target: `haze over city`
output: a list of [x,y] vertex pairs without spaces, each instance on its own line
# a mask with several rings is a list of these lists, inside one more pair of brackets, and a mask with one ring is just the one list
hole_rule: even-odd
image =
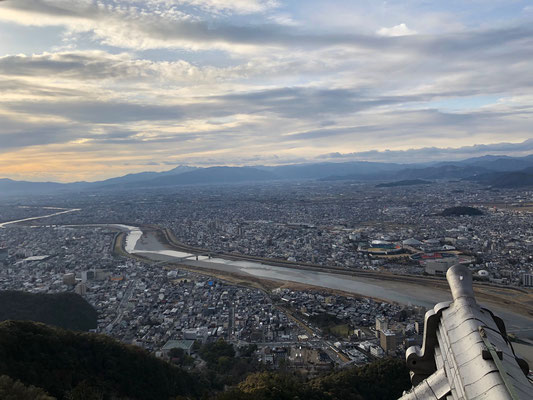
[[532,151],[531,87],[533,7],[526,1],[383,1],[356,1],[198,0],[104,1],[21,0],[0,2],[0,176],[17,180],[92,181],[139,171],[161,171],[177,165],[272,165],[311,161],[360,160],[405,162],[459,159],[488,154],[525,155]]

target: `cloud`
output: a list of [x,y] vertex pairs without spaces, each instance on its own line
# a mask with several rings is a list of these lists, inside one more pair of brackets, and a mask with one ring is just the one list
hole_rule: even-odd
[[405,150],[387,150],[381,151],[375,150],[362,152],[346,153],[335,152],[318,156],[317,160],[344,161],[352,161],[350,160],[365,161],[411,163],[461,160],[463,159],[487,155],[506,155],[523,156],[533,154],[533,139],[528,139],[518,143],[508,143],[504,142],[489,144],[479,144],[454,148],[450,147],[441,148],[433,147],[413,148]]
[[248,45],[252,37],[259,39],[269,31],[268,27],[257,27],[227,25],[211,26],[205,21],[178,8],[179,4],[188,4],[209,9],[245,12],[261,11],[275,6],[277,2],[269,1],[237,0],[233,2],[222,0],[196,0],[182,1],[177,3],[168,1],[134,2],[123,1],[97,2],[82,0],[71,2],[56,0],[20,0],[15,2],[7,2],[1,6],[0,20],[31,26],[63,26],[72,33],[91,33],[93,37],[105,44],[127,48],[143,49],[158,48],[180,48],[201,49],[219,47],[229,49],[230,44]]
[[62,51],[27,55],[23,54],[0,56],[0,76],[11,77],[27,77],[50,78],[56,82],[59,79],[85,81],[95,80],[132,81],[145,81],[153,85],[164,81],[164,84],[175,83],[194,85],[200,83],[213,83],[268,75],[275,76],[308,72],[319,72],[332,66],[332,63],[310,61],[306,64],[300,64],[292,60],[280,60],[259,58],[250,60],[244,63],[228,67],[204,66],[195,65],[185,60],[165,61],[155,61],[135,57],[133,53],[125,52],[113,54],[100,50]]
[[340,46],[379,51],[416,51],[431,54],[438,48],[440,53],[475,50],[502,45],[531,36],[531,28],[503,28],[490,31],[468,32],[441,36],[421,35],[408,35],[413,32],[404,23],[390,28],[381,28],[382,36],[357,33],[340,33],[318,32],[278,23],[235,24],[225,20],[209,21],[180,10],[171,2],[161,2],[161,8],[150,8],[150,2],[143,7],[140,3],[132,3],[120,1],[108,3],[95,3],[83,0],[72,2],[53,0],[21,0],[2,4],[0,19],[25,25],[44,26],[63,26],[73,32],[88,32],[104,44],[130,49],[183,48],[195,50],[220,49],[237,53],[259,52],[265,46],[276,48],[322,48]]
[[[219,124],[213,119],[230,117],[238,114],[270,116],[299,120],[312,120],[351,113],[355,114],[373,108],[423,100],[424,96],[392,96],[370,97],[353,89],[321,89],[305,87],[289,87],[209,96],[196,96],[173,103],[169,101],[159,104],[98,98],[93,99],[81,98],[74,101],[70,99],[44,102],[37,100],[8,101],[2,107],[12,112],[39,115],[56,116],[83,123],[111,124],[138,121],[184,121],[192,119],[205,119],[211,124]],[[459,114],[454,118],[462,118]]]
[[[522,142],[530,137],[533,124],[532,25],[524,17],[504,24],[469,24],[463,18],[454,26],[441,12],[415,12],[405,3],[386,4],[387,13],[374,11],[361,26],[351,19],[360,13],[360,6],[328,2],[329,16],[315,15],[319,2],[310,1],[306,6],[258,0],[101,0],[20,0],[0,3],[0,18],[9,31],[9,39],[36,44],[24,54],[0,54],[0,148],[3,160],[0,175],[12,164],[29,157],[45,164],[47,158],[65,161],[52,164],[56,168],[71,171],[74,154],[84,154],[83,174],[95,173],[97,165],[119,162],[136,168],[161,166],[159,160],[177,160],[205,165],[229,163],[280,163],[314,159],[327,152],[333,160],[360,154],[366,157],[416,158],[424,155],[407,149],[445,149],[451,145],[470,146],[481,143]],[[40,34],[57,37],[57,46],[49,49],[34,38]],[[441,158],[439,150],[425,152]],[[388,148],[390,152],[371,152]],[[351,7],[353,14],[342,12]]]
[[0,57],[0,75],[23,76],[33,76],[37,77],[46,76],[80,79],[99,79],[131,77],[138,77],[149,72],[150,62],[146,61],[135,61],[126,55],[114,55],[101,51],[87,51],[83,52],[66,52],[46,53],[28,56],[22,54]]
[[407,27],[405,23],[401,23],[401,24],[388,28],[384,27],[378,30],[377,33],[378,35],[385,36],[393,37],[402,36],[413,35],[417,33],[415,30],[412,30]]
[[[269,10],[279,7],[279,2],[274,0],[178,0],[177,3],[189,5],[197,7],[207,11],[216,13],[223,12],[234,12],[240,14],[262,13]],[[168,4],[169,0],[151,0],[152,2],[159,3]]]

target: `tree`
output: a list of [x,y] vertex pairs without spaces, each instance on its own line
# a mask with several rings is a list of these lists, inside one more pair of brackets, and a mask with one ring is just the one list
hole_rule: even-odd
[[246,346],[244,346],[239,348],[239,353],[241,357],[251,357],[253,354],[257,349],[258,348],[256,344],[250,344]]
[[220,339],[215,342],[205,344],[200,348],[199,353],[203,360],[212,366],[217,365],[220,357],[234,358],[235,352],[233,345],[227,342],[222,339]]
[[39,388],[32,386],[26,386],[19,381],[14,380],[8,376],[2,375],[0,378],[0,399],[5,400],[54,400],[54,398],[50,396],[43,390]]
[[196,395],[204,392],[205,388],[197,384],[195,376],[182,369],[155,357],[139,347],[125,345],[107,336],[102,335],[68,331],[28,321],[9,321],[0,323],[0,375],[7,375],[26,384],[42,388],[52,395],[62,399],[69,394],[74,395],[87,389],[84,385],[77,387],[84,381],[90,382],[91,389],[103,390],[106,398],[122,398],[154,400],[164,399],[179,395]]
[[71,391],[65,396],[67,400],[104,400],[104,395],[103,391],[93,387],[86,381],[82,381]]
[[174,348],[169,351],[169,356],[172,362],[177,365],[180,366],[189,366],[194,364],[194,358],[187,354],[183,349],[179,348]]

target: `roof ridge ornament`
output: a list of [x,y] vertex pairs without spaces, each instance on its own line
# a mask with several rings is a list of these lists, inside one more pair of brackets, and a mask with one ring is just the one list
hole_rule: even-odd
[[476,301],[473,288],[472,274],[466,265],[458,264],[451,267],[446,275],[450,288],[453,301],[438,304],[426,313],[424,335],[422,348],[413,345],[406,351],[406,360],[411,376],[413,387],[401,397],[401,400],[440,399],[451,399],[464,400],[478,398],[484,398],[498,400],[530,400],[533,387],[526,377],[529,367],[525,361],[516,357],[506,333],[504,322],[489,310],[480,306]]
[[472,275],[468,268],[464,265],[460,264],[457,264],[448,269],[446,276],[448,282],[451,290],[453,300],[455,301],[459,299],[464,297],[474,299],[473,282]]

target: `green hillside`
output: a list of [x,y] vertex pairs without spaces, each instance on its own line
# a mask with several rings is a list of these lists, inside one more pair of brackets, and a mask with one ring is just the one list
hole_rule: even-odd
[[97,327],[97,312],[91,305],[80,296],[74,293],[40,294],[36,294],[18,291],[0,291],[0,321],[11,320],[26,320],[45,323],[51,325],[68,329],[83,331],[88,331]]
[[0,379],[0,399],[5,400],[53,400],[53,397],[47,395],[44,390],[31,386],[28,387],[19,381],[15,381],[9,377],[1,374]]
[[59,399],[73,398],[72,394],[80,393],[79,399],[103,396],[106,398],[119,398],[155,400],[167,399],[182,395],[194,395],[196,384],[192,376],[183,370],[156,358],[138,347],[125,345],[104,335],[76,332],[50,327],[43,324],[24,321],[5,321],[0,324],[0,375],[6,375],[27,385],[32,385],[43,389],[51,395]]
[[385,359],[360,367],[354,367],[346,369],[304,382],[298,376],[285,373],[262,372],[250,375],[236,387],[218,396],[217,400],[290,400],[294,399],[319,400],[377,400],[396,399],[402,396],[403,391],[411,387],[408,371],[403,360],[393,359]]
[[291,370],[277,372],[267,371],[253,372],[251,352],[256,348],[240,349],[237,357],[231,344],[220,342],[200,347],[199,352],[202,358],[208,362],[201,367],[188,371],[159,359],[138,347],[123,344],[105,335],[70,331],[27,321],[6,321],[0,323],[0,399],[10,399],[2,393],[21,393],[12,400],[38,399],[49,400],[48,395],[60,400],[98,400],[110,399],[153,400],[202,399],[231,400],[247,399],[252,400],[290,400],[294,399],[325,400],[381,400],[398,398],[404,390],[411,386],[407,369],[403,360],[387,359],[363,366],[344,369],[310,380]]

